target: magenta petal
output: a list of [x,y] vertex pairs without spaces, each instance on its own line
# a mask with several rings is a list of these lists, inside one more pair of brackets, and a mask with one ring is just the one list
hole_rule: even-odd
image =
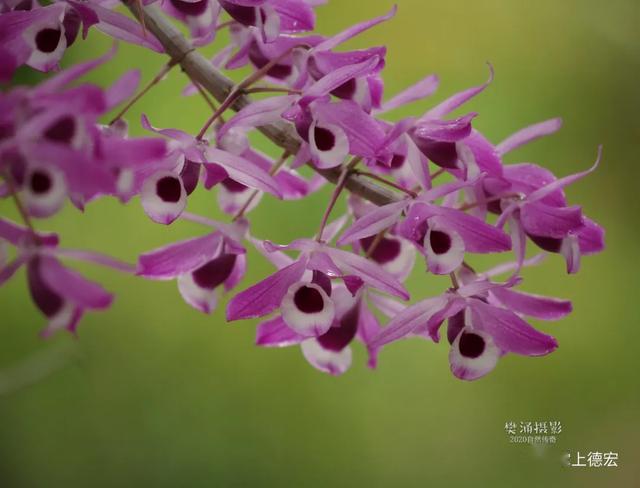
[[471,121],[478,115],[475,113],[470,113],[455,119],[451,120],[430,119],[417,122],[415,129],[415,137],[446,142],[455,142],[465,138],[471,134]]
[[368,362],[368,366],[373,369],[377,367],[377,357],[380,348],[372,345],[373,341],[382,330],[379,322],[376,316],[371,311],[363,301],[360,304],[360,309],[357,336],[364,343],[367,348],[369,357]]
[[557,342],[553,337],[538,331],[511,311],[486,304],[480,300],[472,299],[468,302],[472,312],[472,320],[474,328],[487,332],[493,339],[498,347],[502,350],[528,356],[535,356],[548,354],[557,348]]
[[490,76],[487,82],[483,84],[458,93],[452,96],[427,112],[423,118],[440,118],[448,114],[481,92],[492,82],[494,74],[493,68],[489,63]]
[[7,264],[0,262],[0,286],[12,278],[13,276],[19,269],[28,259],[26,255],[22,255],[17,257],[12,261]]
[[370,58],[360,63],[347,65],[337,69],[327,74],[304,91],[304,95],[298,102],[300,106],[304,107],[316,99],[324,96],[343,84],[350,79],[368,75],[378,66],[380,60],[377,55]]
[[48,256],[39,256],[39,269],[43,280],[54,292],[77,305],[83,308],[98,309],[103,309],[109,307],[113,301],[113,296],[96,283],[88,280],[78,273],[65,267],[55,258]]
[[379,265],[363,257],[349,252],[336,249],[327,249],[327,254],[329,254],[340,268],[345,275],[355,275],[361,278],[367,285],[395,296],[405,299],[409,299],[409,294],[403,285],[392,275],[384,270]]
[[533,202],[537,200],[540,200],[557,191],[562,189],[567,186],[576,182],[587,176],[596,170],[600,162],[602,154],[602,145],[598,149],[598,154],[595,163],[587,170],[560,178],[552,182],[528,195],[526,200],[529,202]]
[[503,166],[499,156],[493,145],[477,130],[472,129],[471,134],[460,143],[467,147],[471,151],[475,163],[480,171],[499,178],[503,172]]
[[241,157],[228,152],[213,148],[208,148],[206,154],[207,158],[212,162],[221,166],[226,170],[230,178],[246,186],[270,193],[279,197],[282,196],[277,184],[273,178],[268,173],[249,161]]
[[260,126],[279,120],[281,113],[295,101],[299,97],[295,95],[272,97],[263,100],[255,101],[245,107],[237,113],[230,119],[218,130],[217,135],[218,140],[221,140],[231,129],[236,128],[250,129]]
[[145,47],[160,53],[164,52],[162,45],[149,31],[144,32],[140,24],[130,18],[101,6],[94,3],[89,4],[82,4],[95,12],[100,21],[96,24],[96,28],[100,30],[106,34],[118,39]]
[[141,75],[140,70],[135,69],[127,72],[123,75],[113,84],[106,90],[106,103],[108,108],[110,109],[118,105],[133,96],[139,84]]
[[459,210],[443,207],[434,207],[433,212],[443,218],[447,226],[456,231],[463,238],[465,245],[465,249],[470,252],[485,253],[506,251],[511,249],[511,240],[509,236],[499,229]]
[[222,241],[220,233],[216,232],[201,237],[185,240],[165,246],[156,250],[143,254],[139,257],[137,274],[152,279],[171,279],[194,270],[205,264],[218,255]]
[[596,223],[587,217],[583,217],[584,227],[578,231],[578,240],[581,254],[591,254],[600,252],[605,248],[604,237],[604,229]]
[[399,93],[389,100],[383,103],[381,109],[378,113],[383,113],[403,106],[410,103],[420,100],[429,96],[435,92],[439,84],[439,79],[437,75],[430,75]]
[[[15,246],[19,247],[27,243],[31,235],[31,231],[27,228],[19,225],[9,220],[0,217],[0,239],[3,239],[9,242]],[[50,246],[56,246],[59,241],[58,235],[54,233],[37,233],[37,236],[41,243]]]
[[61,257],[88,262],[111,268],[126,273],[133,273],[136,271],[135,266],[104,254],[92,251],[61,248],[54,248],[56,249],[47,250],[50,254]]
[[315,23],[315,12],[310,4],[303,0],[270,0],[280,19],[280,30],[283,32],[289,32],[293,33],[313,30]]
[[318,51],[325,51],[333,49],[340,44],[365,31],[372,27],[392,18],[395,14],[397,10],[397,6],[394,5],[390,11],[385,15],[363,22],[357,24],[346,29],[340,33],[329,38],[317,45],[315,49]]
[[253,286],[237,294],[229,303],[227,309],[227,320],[232,321],[241,319],[258,317],[263,316],[277,309],[290,286],[300,280],[305,270],[306,263],[305,260],[299,260],[275,273]]
[[307,337],[298,334],[288,327],[280,315],[262,323],[257,328],[255,341],[256,345],[266,347],[285,347],[298,344],[307,339]]
[[357,240],[374,235],[392,226],[397,222],[403,211],[410,202],[404,200],[378,207],[357,220],[353,225],[344,232],[342,236],[338,239],[337,244],[341,246],[349,244]]
[[505,307],[518,313],[537,318],[547,320],[554,320],[565,316],[572,311],[572,305],[570,301],[557,298],[531,294],[503,287],[496,287],[490,291]]
[[389,323],[369,344],[373,347],[380,347],[385,344],[405,337],[412,333],[416,328],[427,323],[430,318],[438,311],[444,308],[448,302],[447,298],[440,296],[423,300],[407,308],[391,320]]
[[523,205],[520,211],[520,220],[525,231],[530,234],[537,236],[542,236],[556,238],[563,238],[569,233],[577,230],[583,227],[584,223],[581,208],[577,206],[567,207],[555,207],[536,202]]
[[349,152],[354,155],[375,158],[379,158],[379,153],[383,148],[386,136],[384,129],[368,114],[354,102],[346,100],[333,103],[317,103],[312,107],[314,114],[319,121],[338,126],[347,134],[349,141]]
[[500,143],[496,148],[499,154],[505,154],[517,148],[541,137],[556,133],[562,126],[562,119],[558,118],[555,118],[528,126],[513,134]]

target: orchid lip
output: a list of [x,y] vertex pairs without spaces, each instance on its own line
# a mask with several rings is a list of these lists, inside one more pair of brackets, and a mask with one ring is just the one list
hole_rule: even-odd
[[60,29],[49,28],[45,28],[38,32],[35,37],[35,42],[36,46],[41,52],[46,53],[51,53],[55,51],[60,41],[62,33]]

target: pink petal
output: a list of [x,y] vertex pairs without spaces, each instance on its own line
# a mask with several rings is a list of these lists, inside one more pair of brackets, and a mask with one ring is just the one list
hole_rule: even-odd
[[447,297],[439,296],[423,300],[407,308],[391,320],[389,323],[369,344],[373,347],[380,347],[386,344],[405,337],[412,333],[416,328],[427,323],[430,318],[438,311],[444,308],[448,302]]
[[329,249],[326,251],[346,275],[355,275],[361,278],[367,285],[395,296],[405,299],[409,299],[409,294],[403,285],[392,275],[384,270],[378,265],[363,257],[355,254],[337,249]]
[[316,46],[315,50],[320,51],[326,51],[331,50],[340,44],[365,31],[372,27],[392,18],[395,14],[397,10],[397,6],[394,5],[390,11],[390,12],[385,15],[363,22],[357,24],[346,29],[340,33],[329,38]]
[[513,134],[500,143],[496,148],[498,153],[502,155],[507,153],[519,147],[537,139],[557,132],[562,126],[562,119],[558,118],[554,118],[535,124],[528,126]]
[[286,325],[281,316],[278,316],[262,323],[257,327],[255,345],[266,347],[285,347],[301,343],[306,337],[299,335]]
[[78,273],[63,266],[57,259],[47,256],[40,256],[39,260],[40,264],[39,268],[43,280],[54,292],[82,308],[99,309],[103,309],[109,307],[113,301],[113,296],[96,283],[88,280]]
[[498,347],[502,350],[528,356],[535,356],[548,354],[557,348],[557,343],[554,338],[538,331],[511,311],[486,304],[480,300],[472,299],[468,302],[472,312],[473,327],[486,332],[493,338]]
[[248,318],[260,317],[272,312],[278,308],[283,298],[292,284],[300,280],[305,270],[306,263],[305,260],[299,260],[275,273],[253,286],[237,294],[229,303],[227,309],[227,320],[231,321]]
[[243,158],[225,151],[213,148],[208,148],[206,154],[207,158],[213,163],[222,166],[227,172],[230,178],[249,187],[270,193],[281,198],[281,192],[273,178],[265,171]]
[[561,318],[572,312],[572,305],[570,301],[556,298],[526,293],[503,287],[491,289],[492,294],[507,308],[521,314],[545,320],[553,320]]
[[152,279],[171,279],[194,270],[205,264],[218,255],[222,241],[220,233],[216,232],[204,236],[185,240],[165,246],[156,250],[145,253],[139,257],[137,274]]
[[428,76],[406,89],[399,93],[389,100],[383,103],[381,110],[377,113],[384,113],[427,97],[434,93],[438,87],[439,83],[439,77],[433,74]]
[[365,237],[375,235],[381,231],[394,225],[399,219],[402,213],[410,202],[406,200],[392,203],[378,207],[357,220],[352,226],[348,228],[338,240],[337,244],[341,246],[349,244]]
[[526,232],[533,235],[557,238],[563,238],[570,232],[576,231],[584,226],[581,208],[579,206],[565,207],[554,207],[537,202],[523,205],[520,211],[520,220]]
[[484,90],[493,80],[494,73],[493,68],[489,63],[490,76],[487,82],[483,84],[458,93],[452,96],[427,112],[423,118],[440,118],[448,114]]

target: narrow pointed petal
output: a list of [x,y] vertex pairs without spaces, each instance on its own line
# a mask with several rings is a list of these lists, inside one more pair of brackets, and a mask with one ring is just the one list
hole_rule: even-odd
[[503,155],[513,150],[537,139],[557,132],[562,126],[562,118],[554,118],[539,123],[528,126],[513,134],[500,143],[496,148],[499,154]]
[[66,69],[47,79],[35,87],[33,94],[37,97],[46,94],[50,94],[61,90],[72,82],[113,58],[117,51],[117,44],[115,41],[110,50],[102,56],[82,63],[75,64],[71,67]]
[[567,268],[567,273],[574,274],[579,271],[581,262],[581,256],[578,235],[572,234],[564,238],[561,245],[560,252],[565,259]]
[[442,220],[446,222],[447,227],[458,232],[464,241],[466,250],[470,252],[482,253],[507,251],[511,249],[511,238],[501,230],[474,217],[458,210],[442,207],[438,207],[433,210]]
[[349,141],[349,154],[379,159],[385,155],[380,153],[386,150],[383,146],[386,136],[384,129],[368,114],[352,101],[343,100],[335,103],[317,103],[312,107],[315,118],[320,122],[338,126],[347,134]]
[[106,104],[109,109],[113,108],[128,99],[134,95],[140,82],[141,74],[140,70],[135,69],[127,72],[123,75],[106,90]]
[[534,235],[555,238],[564,238],[568,233],[576,231],[582,228],[584,224],[581,208],[579,206],[565,207],[555,207],[543,204],[538,202],[523,205],[520,211],[520,220],[526,232]]
[[545,320],[555,320],[563,317],[572,312],[572,305],[570,301],[557,298],[537,295],[502,287],[491,289],[491,292],[505,307],[521,314]]
[[192,271],[207,263],[219,254],[222,241],[220,233],[215,232],[204,236],[185,240],[165,246],[156,250],[143,254],[139,257],[137,274],[146,278],[166,280],[171,279]]
[[255,101],[248,105],[237,113],[230,119],[218,130],[217,135],[219,141],[232,129],[252,129],[275,121],[280,120],[282,112],[294,102],[299,97],[295,95],[289,95],[290,96],[271,97],[263,100]]
[[403,285],[393,276],[389,273],[383,270],[380,266],[361,256],[348,252],[337,249],[328,249],[327,252],[345,274],[358,276],[368,285],[379,290],[404,299],[409,299],[409,294]]
[[397,10],[397,6],[394,5],[391,10],[387,14],[355,25],[346,29],[340,33],[333,36],[327,39],[315,47],[315,50],[320,51],[327,51],[332,49],[355,36],[375,26],[392,18],[395,14]]
[[300,260],[278,271],[255,285],[237,294],[229,303],[227,309],[227,320],[232,321],[241,319],[258,317],[263,316],[277,309],[280,305],[290,286],[300,280],[305,270],[306,261]]
[[585,171],[573,174],[556,180],[539,189],[528,195],[527,200],[529,202],[534,202],[543,198],[552,193],[578,181],[595,171],[599,165],[602,154],[602,145],[598,149],[598,153],[597,158],[592,167]]
[[363,238],[375,235],[381,231],[394,225],[399,219],[402,213],[409,203],[408,201],[404,200],[378,207],[357,220],[353,225],[344,232],[342,236],[338,239],[337,244],[341,246],[349,244]]
[[450,113],[463,104],[483,91],[493,80],[494,74],[493,68],[489,63],[490,76],[488,80],[483,84],[458,93],[452,96],[427,112],[423,118],[440,118]]
[[57,259],[47,256],[39,256],[39,269],[43,280],[54,292],[77,305],[83,308],[98,309],[103,309],[109,307],[113,301],[113,296],[96,283],[88,280],[78,273],[63,266]]
[[428,139],[445,142],[455,142],[465,138],[471,134],[472,127],[471,122],[478,115],[475,113],[470,113],[455,119],[451,120],[430,119],[423,121],[417,122],[414,132],[416,138]]
[[[26,263],[28,258],[23,255],[16,257],[16,258],[10,262],[6,263],[0,262],[0,286],[1,286],[13,277],[15,273],[19,270],[22,265]],[[2,245],[0,242],[0,248]]]
[[376,113],[384,113],[425,98],[431,95],[437,90],[439,83],[439,77],[433,74],[428,76],[406,89],[396,95],[389,100],[383,103],[381,109]]
[[265,171],[243,158],[235,155],[228,152],[213,148],[208,148],[206,155],[210,161],[223,167],[232,179],[249,187],[270,193],[278,197],[282,196],[277,184],[273,178]]
[[285,324],[282,316],[278,316],[262,323],[257,328],[255,341],[256,345],[266,347],[287,347],[292,345],[299,344],[308,338],[298,334]]
[[379,56],[374,56],[360,63],[346,65],[335,70],[325,75],[304,91],[304,94],[297,103],[303,108],[313,101],[326,95],[343,84],[350,79],[368,75],[377,67],[380,61]]
[[578,233],[579,246],[581,254],[586,255],[600,252],[605,248],[604,235],[604,229],[595,222],[584,216],[584,226]]
[[501,350],[523,355],[532,356],[546,355],[557,348],[557,341],[550,336],[538,331],[511,311],[486,304],[480,300],[470,299],[469,304],[472,311],[472,320],[474,328],[488,333]]
[[368,353],[368,367],[375,369],[377,366],[377,357],[380,348],[371,346],[374,339],[382,330],[379,322],[376,316],[369,309],[364,302],[361,301],[358,328],[358,337],[366,346]]
[[164,53],[163,45],[149,32],[144,32],[139,23],[121,14],[112,11],[95,3],[85,4],[84,5],[94,11],[99,20],[95,27],[106,34],[118,39],[145,47],[159,53]]
[[[26,243],[31,235],[31,230],[4,218],[0,217],[0,239],[3,239],[9,242],[15,246],[20,246]],[[56,246],[59,241],[58,235],[54,233],[37,233],[36,235],[42,244],[49,246]]]
[[446,297],[439,296],[423,300],[407,308],[391,320],[389,323],[370,343],[372,347],[378,347],[405,337],[412,333],[418,327],[426,324],[435,313],[445,307],[448,301]]

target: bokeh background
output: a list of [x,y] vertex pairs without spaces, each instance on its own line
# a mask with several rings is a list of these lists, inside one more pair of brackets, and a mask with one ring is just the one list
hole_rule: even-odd
[[[399,0],[398,17],[351,42],[348,47],[387,44],[386,96],[434,71],[441,75],[441,88],[432,99],[393,114],[395,118],[419,112],[452,93],[487,79],[486,60],[496,66],[495,82],[468,106],[480,113],[476,125],[495,143],[522,126],[561,114],[565,123],[561,132],[509,155],[508,162],[534,161],[562,176],[591,166],[599,143],[604,145],[604,159],[597,173],[568,189],[569,198],[607,228],[607,252],[586,259],[578,276],[567,276],[558,257],[525,272],[525,289],[573,299],[575,313],[558,323],[535,324],[559,338],[559,351],[545,358],[505,357],[492,374],[471,384],[454,379],[448,370],[447,347],[412,339],[384,349],[377,372],[366,369],[364,350],[357,348],[353,369],[338,379],[317,372],[304,361],[298,348],[273,350],[254,347],[255,322],[225,324],[222,308],[208,317],[182,303],[174,282],[149,282],[84,265],[79,268],[118,294],[113,309],[85,316],[77,340],[64,333],[44,342],[36,336],[44,321],[29,300],[23,273],[0,291],[0,485],[5,487],[224,486],[417,486],[628,487],[640,485],[640,402],[638,346],[640,339],[637,274],[638,228],[638,169],[640,42],[640,4],[634,0],[447,1]],[[60,232],[65,246],[102,250],[133,262],[139,253],[204,231],[193,224],[155,225],[146,218],[137,200],[126,206],[106,199],[91,205],[83,216],[71,208],[37,227]],[[196,132],[209,113],[200,99],[178,97],[187,80],[177,69],[129,112],[132,132],[141,135],[137,117],[144,111],[158,127],[173,126]],[[252,214],[254,234],[282,242],[314,232],[330,191],[326,189],[304,202],[282,203],[269,198]],[[389,0],[333,1],[318,9],[318,31],[329,35],[355,22],[388,11]],[[154,77],[165,58],[122,44],[117,59],[90,76],[90,81],[107,84],[131,67],[141,68],[145,81]],[[511,443],[504,429],[505,421],[561,421],[557,444],[541,448]],[[562,465],[563,454],[618,451],[619,468],[569,468]],[[65,65],[106,52],[111,42],[95,30],[86,42],[77,44],[66,54]],[[417,271],[408,284],[415,298],[439,292],[447,283]],[[218,218],[213,193],[199,192],[189,201],[190,210]],[[242,284],[247,287],[272,269],[252,251],[250,271]],[[17,216],[7,200],[0,203],[2,216]],[[23,70],[20,82],[33,82],[40,77]]]

